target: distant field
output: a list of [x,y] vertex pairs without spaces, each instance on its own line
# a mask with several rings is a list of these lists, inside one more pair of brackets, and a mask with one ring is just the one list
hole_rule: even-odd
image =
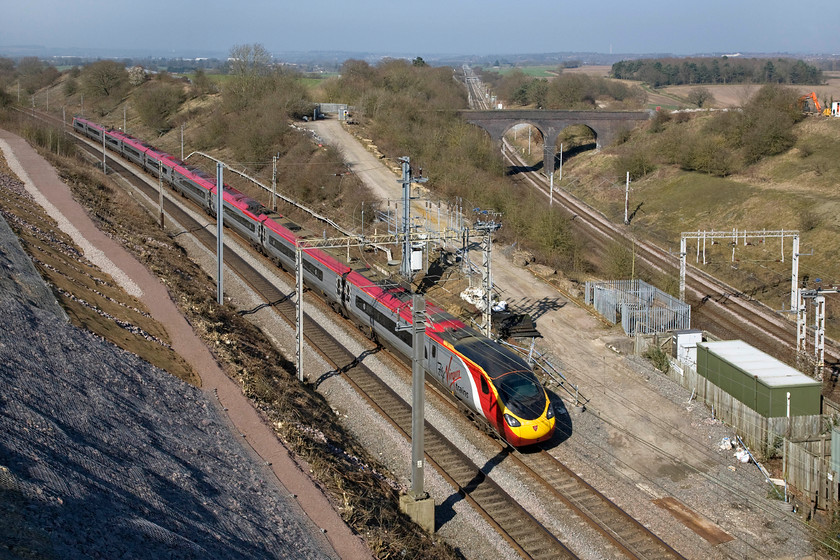
[[497,70],[493,68],[489,69],[497,72],[502,75],[506,75],[514,70],[519,70],[529,76],[540,78],[546,78],[555,77],[557,74],[558,65],[553,66],[530,66],[510,68],[512,67],[501,68]]
[[[671,86],[654,90],[648,90],[649,94],[648,101],[668,108],[674,103],[674,97],[685,99],[689,91],[697,87],[703,87],[710,91],[714,97],[714,101],[709,107],[719,108],[740,107],[762,86],[758,84],[736,84],[728,85],[718,84],[712,85],[704,84],[702,85],[689,85]],[[840,72],[825,72],[826,81],[825,85],[805,85],[789,86],[797,91],[801,96],[814,91],[821,103],[825,100],[840,100]]]
[[585,65],[580,67],[563,69],[563,73],[579,73],[599,77],[605,77],[609,76],[611,70],[611,66],[605,65]]
[[[716,84],[714,85],[701,85],[713,94],[714,100],[710,107],[719,108],[740,107],[762,86],[758,84]],[[689,105],[684,101],[689,91],[699,85],[681,85],[655,89],[644,87],[648,94],[648,106],[652,108],[657,106],[672,110]],[[824,75],[826,79],[826,85],[808,86],[791,86],[802,95],[812,92],[816,93],[821,103],[825,100],[840,100],[840,71],[825,71]],[[564,69],[562,73],[581,73],[589,75],[606,77],[610,74],[611,66],[582,66],[578,68]],[[632,82],[640,85],[642,82]]]

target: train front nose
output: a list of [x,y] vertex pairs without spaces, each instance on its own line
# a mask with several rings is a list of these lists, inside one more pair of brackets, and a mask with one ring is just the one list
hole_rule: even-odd
[[546,441],[552,438],[555,427],[555,419],[542,417],[538,419],[529,421],[519,420],[519,426],[511,426],[506,423],[505,428],[505,438],[509,443],[515,447],[521,447],[535,444]]

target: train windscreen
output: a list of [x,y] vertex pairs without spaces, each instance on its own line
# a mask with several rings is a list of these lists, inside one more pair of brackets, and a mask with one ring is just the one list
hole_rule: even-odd
[[546,395],[534,373],[525,360],[510,350],[486,339],[475,337],[470,337],[461,340],[454,344],[455,349],[477,364],[487,373],[497,390],[501,401],[510,411],[525,420],[532,420],[537,418],[545,411]]

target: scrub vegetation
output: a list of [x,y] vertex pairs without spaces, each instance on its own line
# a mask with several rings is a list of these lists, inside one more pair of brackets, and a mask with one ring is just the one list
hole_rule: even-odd
[[[374,66],[360,60],[345,61],[339,75],[312,85],[300,75],[271,63],[261,46],[235,47],[237,61],[221,81],[196,72],[191,83],[164,76],[131,85],[126,68],[100,62],[50,78],[49,69],[33,70],[44,81],[35,92],[39,109],[48,90],[53,113],[61,105],[77,108],[112,127],[126,126],[130,133],[178,155],[183,124],[188,151],[199,149],[230,162],[270,185],[272,155],[278,157],[278,190],[329,215],[347,218],[348,208],[366,197],[358,179],[348,174],[339,154],[289,125],[312,113],[311,100],[346,103],[354,107],[352,127],[359,136],[371,139],[387,160],[409,155],[415,170],[422,168],[436,197],[448,200],[463,199],[463,207],[500,210],[504,227],[495,235],[499,243],[529,250],[538,260],[574,276],[633,274],[673,292],[677,283],[633,264],[632,248],[616,244],[605,258],[595,259],[573,232],[570,223],[530,189],[512,186],[507,169],[485,132],[458,119],[456,111],[467,108],[467,94],[450,69],[390,59]],[[624,173],[631,172],[631,232],[668,248],[678,247],[681,230],[800,230],[803,252],[814,251],[800,262],[800,276],[810,288],[819,277],[824,285],[840,283],[840,250],[837,246],[840,210],[835,178],[840,175],[840,119],[801,116],[796,95],[781,85],[772,83],[744,102],[741,110],[692,113],[661,111],[644,126],[619,134],[619,142],[596,153],[592,137],[575,131],[565,135],[563,180],[555,185],[574,193],[618,223],[624,219]],[[267,415],[278,422],[282,439],[309,462],[353,526],[380,557],[397,557],[406,549],[414,557],[440,557],[442,546],[414,532],[395,509],[395,492],[381,479],[360,473],[349,455],[335,455],[336,448],[375,466],[331,418],[319,396],[301,388],[291,389],[290,364],[257,339],[261,336],[231,310],[214,306],[209,278],[189,266],[173,239],[159,239],[166,247],[147,244],[119,227],[121,206],[130,205],[94,180],[78,179],[79,196],[88,201],[105,228],[143,250],[143,258],[166,279],[188,315]],[[644,93],[637,87],[606,79],[568,73],[549,80],[511,71],[504,76],[484,75],[496,94],[513,106],[574,109],[636,109],[644,105]],[[729,281],[743,293],[778,309],[790,287],[790,262],[780,262],[779,243],[754,239],[749,246],[708,245],[706,270]],[[81,168],[48,130],[27,132],[40,146],[62,154],[58,161],[67,177],[82,177]],[[24,79],[16,66],[0,59],[0,106],[16,103],[16,84]],[[840,334],[835,306],[828,302],[828,335]],[[267,203],[264,195],[231,179],[230,183]],[[292,411],[310,407],[316,411],[302,418]],[[326,440],[311,437],[313,427],[323,431]],[[695,105],[708,103],[698,90]],[[543,153],[537,137],[533,151]],[[326,429],[307,422],[318,419]]]
[[483,81],[491,87],[492,91],[510,107],[525,107],[543,109],[588,110],[599,108],[618,110],[639,109],[643,105],[645,98],[643,90],[637,86],[581,73],[562,73],[562,69],[558,68],[556,77],[550,79],[544,78],[536,78],[519,69],[514,69],[503,74],[498,72],[481,70],[477,72]]
[[[11,110],[0,110],[0,125],[28,137],[48,157],[102,230],[115,238],[164,281],[182,312],[216,355],[228,375],[237,380],[286,445],[309,466],[313,475],[330,495],[341,515],[378,558],[454,558],[458,555],[443,542],[424,533],[398,510],[399,483],[338,423],[336,415],[320,394],[296,381],[293,365],[271,345],[264,335],[233,308],[215,304],[215,282],[190,260],[176,238],[160,230],[155,221],[126,193],[61,142],[48,140],[61,134]],[[197,384],[197,376],[166,345],[165,332],[143,312],[142,306],[115,286],[106,275],[77,261],[79,254],[42,214],[32,213],[29,202],[16,206],[10,197],[3,196],[3,214],[22,213],[31,223],[20,227],[23,236],[29,229],[39,236],[23,243],[33,257],[46,264],[39,267],[60,295],[59,299],[76,324],[86,327],[182,378]],[[283,181],[308,183],[309,192],[319,191],[310,201],[326,195],[311,186],[328,170],[344,170],[338,153],[314,146],[309,136],[287,131],[295,107],[304,107],[306,90],[299,87],[277,100],[282,84],[294,84],[294,75],[269,73],[256,80],[257,97],[229,101],[229,92],[196,94],[186,84],[181,88],[185,101],[168,115],[168,125],[189,122],[195,127],[207,113],[228,110],[226,118],[242,120],[252,111],[272,125],[276,135],[257,141],[298,163]],[[145,89],[177,86],[180,82],[166,78],[149,80],[134,89],[119,84],[101,95],[102,107],[110,104],[119,110],[99,120],[122,125],[122,102],[143,97]],[[130,121],[132,134],[156,141],[140,115]],[[57,93],[62,87],[58,80],[51,85]],[[351,179],[346,180],[344,190],[350,194]],[[118,324],[127,323],[138,329],[128,330]],[[10,170],[0,165],[0,173],[8,175]],[[308,187],[296,187],[295,191],[303,194]],[[201,105],[202,95],[213,103]],[[119,99],[115,98],[120,87],[125,87]],[[44,247],[46,239],[57,247]],[[308,173],[302,170],[308,167],[318,170]],[[94,307],[78,304],[83,299]],[[235,112],[227,103],[240,106]],[[265,152],[258,157],[265,165]],[[269,112],[282,107],[278,115]]]

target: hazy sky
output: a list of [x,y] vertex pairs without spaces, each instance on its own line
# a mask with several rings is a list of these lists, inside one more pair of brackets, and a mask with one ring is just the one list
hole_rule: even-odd
[[176,54],[199,51],[226,52],[235,44],[262,43],[270,52],[335,50],[428,56],[435,54],[507,54],[561,52],[667,53],[680,54],[727,52],[840,53],[840,16],[837,1],[819,0],[801,3],[777,0],[706,0],[687,2],[676,0],[603,0],[596,2],[549,0],[391,0],[304,0],[300,1],[276,0],[146,0],[140,3],[115,0],[0,0],[0,47],[16,45],[38,45],[50,48],[107,48],[112,46]]

